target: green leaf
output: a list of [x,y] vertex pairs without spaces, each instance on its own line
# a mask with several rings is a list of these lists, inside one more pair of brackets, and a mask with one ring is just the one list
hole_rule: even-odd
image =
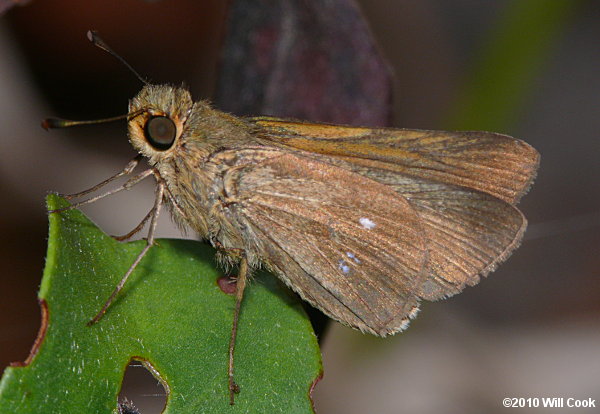
[[[233,407],[229,405],[227,378],[228,349],[235,298],[222,292],[217,285],[219,274],[214,265],[214,250],[202,243],[186,240],[160,239],[140,264],[102,320],[89,328],[86,324],[102,305],[143,246],[144,242],[119,243],[103,233],[78,210],[50,214],[50,232],[46,265],[39,295],[43,307],[47,307],[47,329],[32,359],[27,366],[7,368],[0,383],[0,413],[115,413],[117,399],[125,369],[132,358],[149,361],[169,390],[166,413],[233,413],[237,412],[302,413],[313,412],[309,390],[321,373],[320,352],[310,324],[297,299],[273,276],[259,272],[247,288],[241,312],[236,350],[236,381],[242,389]],[[67,206],[67,201],[51,194],[47,201],[49,210]]]

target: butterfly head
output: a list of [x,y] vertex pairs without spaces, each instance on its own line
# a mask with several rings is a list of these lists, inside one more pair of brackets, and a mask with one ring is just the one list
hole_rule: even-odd
[[185,129],[185,125],[193,106],[193,102],[190,94],[187,90],[167,85],[146,85],[135,98],[130,101],[128,126],[129,132],[129,140],[134,148],[149,159],[150,164],[154,165],[163,160],[172,156],[180,143],[180,139]]

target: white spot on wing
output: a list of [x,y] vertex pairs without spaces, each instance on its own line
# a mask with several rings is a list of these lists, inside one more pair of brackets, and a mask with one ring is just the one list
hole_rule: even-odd
[[351,259],[356,263],[359,264],[361,263],[360,259],[357,258],[354,254],[350,252],[346,252],[347,257]]
[[376,225],[373,221],[368,218],[364,217],[359,218],[359,222],[364,228],[369,230],[373,229]]
[[348,274],[350,271],[351,270],[344,260],[340,260],[338,264],[338,268],[345,274]]

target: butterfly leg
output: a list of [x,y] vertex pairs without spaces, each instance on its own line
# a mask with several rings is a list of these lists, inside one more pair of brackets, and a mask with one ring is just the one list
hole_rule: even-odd
[[[83,205],[92,203],[100,199],[105,197],[119,192],[124,190],[128,190],[135,185],[152,174],[156,174],[154,169],[148,169],[131,178],[121,186],[114,189],[108,191],[97,196],[75,203],[68,207],[52,210],[49,211],[49,213],[56,213],[77,208]],[[87,190],[81,193],[87,193]]]
[[148,170],[152,173],[154,173],[157,180],[156,194],[154,205],[152,209],[153,213],[151,217],[151,221],[146,241],[146,245],[129,268],[108,299],[100,311],[88,322],[88,326],[92,325],[100,320],[125,284],[131,274],[152,246],[154,242],[154,235],[165,191],[165,182],[152,170]]
[[125,166],[123,170],[105,180],[98,184],[84,191],[78,193],[66,195],[62,195],[64,198],[69,199],[77,198],[88,194],[93,192],[103,187],[113,181],[123,176],[129,175],[137,166],[142,159],[142,155],[140,154],[135,157]]
[[118,241],[124,241],[129,239],[139,232],[144,227],[148,220],[150,220],[153,216],[155,211],[153,207],[137,226],[132,230],[128,233],[121,236],[110,236],[114,239]]
[[[132,230],[128,233],[120,236],[112,236],[115,240],[120,241],[124,241],[129,239],[139,232],[153,215],[154,213],[154,209],[151,209],[138,225]],[[165,188],[165,194],[164,194],[166,198],[182,217],[186,217],[182,210],[177,201],[170,191],[166,185]]]
[[236,300],[231,334],[229,348],[229,362],[228,371],[229,383],[230,405],[234,405],[234,395],[239,392],[239,387],[234,380],[234,356],[237,333],[238,323],[240,311],[248,273],[248,262],[246,256],[242,252],[242,255],[239,266],[239,272],[236,283],[236,292],[235,296]]

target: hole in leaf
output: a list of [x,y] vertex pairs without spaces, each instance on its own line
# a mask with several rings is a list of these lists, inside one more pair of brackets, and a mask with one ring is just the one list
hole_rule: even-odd
[[122,405],[126,400],[133,406],[135,406],[140,414],[161,414],[165,408],[168,392],[158,378],[158,372],[153,368],[149,362],[132,359],[125,371],[121,388],[118,400]]
[[45,338],[48,325],[49,314],[47,302],[43,298],[38,300],[40,306],[41,312],[41,320],[40,327],[38,331],[37,336],[31,349],[29,355],[24,362],[16,361],[18,362],[11,362],[10,366],[17,367],[23,367],[28,365],[32,362]]

